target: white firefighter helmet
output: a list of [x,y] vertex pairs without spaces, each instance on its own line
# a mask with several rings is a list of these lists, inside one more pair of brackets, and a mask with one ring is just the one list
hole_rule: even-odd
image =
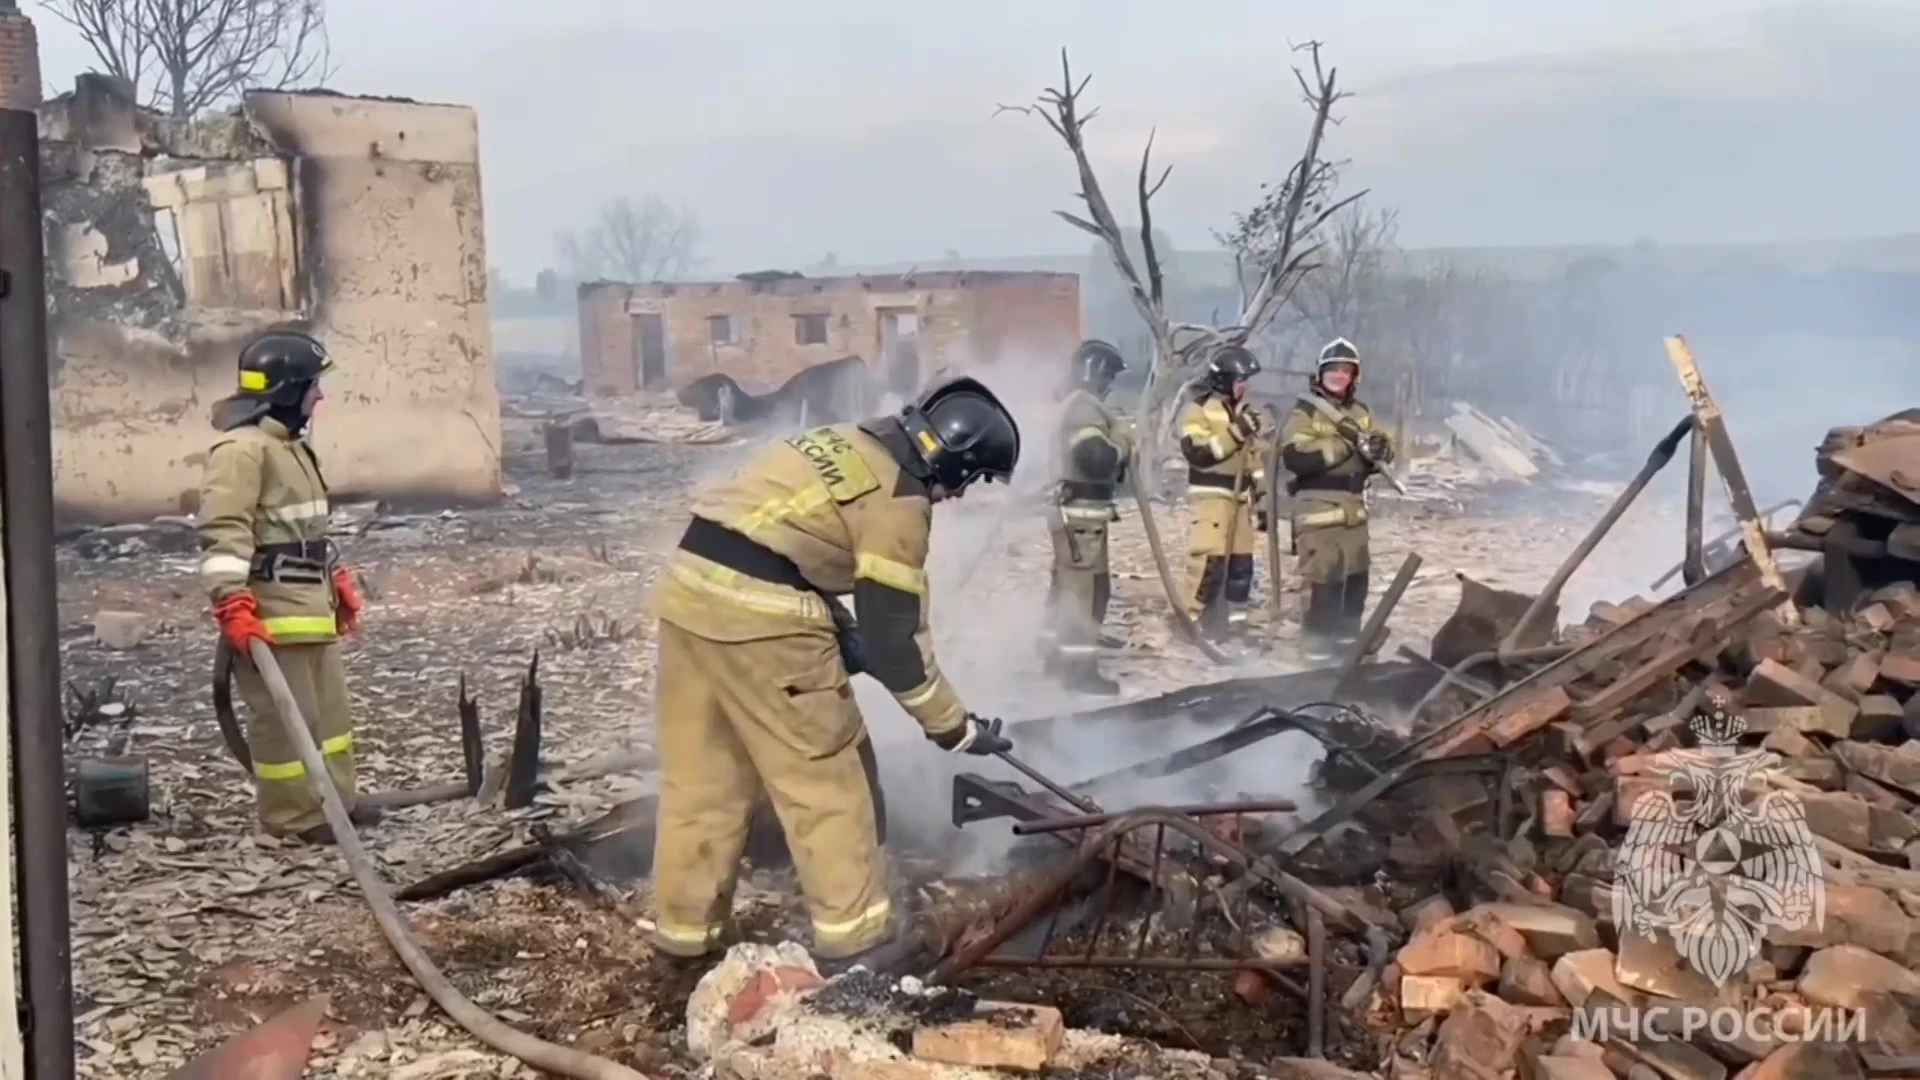
[[1353,382],[1356,386],[1360,380],[1361,364],[1359,351],[1350,341],[1343,337],[1338,337],[1324,346],[1320,352],[1315,376],[1316,382],[1328,367],[1339,364],[1350,365],[1353,371]]

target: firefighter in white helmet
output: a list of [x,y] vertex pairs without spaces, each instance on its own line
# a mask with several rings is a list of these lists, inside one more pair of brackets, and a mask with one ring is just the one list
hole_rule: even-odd
[[1292,478],[1288,484],[1294,552],[1298,558],[1298,572],[1308,591],[1302,630],[1302,651],[1311,660],[1331,659],[1339,647],[1352,645],[1359,637],[1369,588],[1370,568],[1368,512],[1363,490],[1372,472],[1392,461],[1395,449],[1391,439],[1356,393],[1361,374],[1360,353],[1350,341],[1339,337],[1324,347],[1306,393],[1324,400],[1341,418],[1337,422],[1305,396],[1296,402],[1283,424],[1280,459]]

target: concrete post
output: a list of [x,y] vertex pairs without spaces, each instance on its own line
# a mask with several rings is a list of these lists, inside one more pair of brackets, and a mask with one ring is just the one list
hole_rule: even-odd
[[[4,934],[7,952],[0,965],[0,1080],[25,1080],[25,1055],[20,1020],[22,1004],[16,979],[20,940],[15,914],[15,854],[12,797],[0,798],[0,933]],[[32,108],[39,98],[37,41],[33,27],[11,0],[0,0],[0,109]],[[9,689],[11,674],[6,638],[0,635],[0,705],[11,716]],[[0,777],[13,777],[10,724],[0,726]],[[0,506],[0,581],[4,581],[6,522]],[[8,612],[5,591],[0,588],[0,629],[6,626]]]
[[0,578],[4,578],[5,679],[8,726],[3,748],[12,798],[0,834],[12,838],[0,881],[0,913],[17,907],[17,920],[3,914],[26,993],[23,1010],[11,962],[1,964],[0,994],[10,999],[0,1019],[0,1075],[41,1080],[73,1080],[75,1068],[58,628],[53,541],[53,494],[45,278],[37,116],[42,87],[35,28],[13,0],[0,0],[0,542]]

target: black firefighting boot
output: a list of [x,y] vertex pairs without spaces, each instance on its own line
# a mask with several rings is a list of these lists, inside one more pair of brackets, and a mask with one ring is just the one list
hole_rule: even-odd
[[1365,610],[1370,584],[1369,571],[1363,570],[1346,576],[1339,586],[1339,599],[1337,640],[1342,649],[1349,649],[1358,642],[1363,627]]
[[1201,636],[1210,641],[1220,642],[1229,636],[1228,607],[1225,598],[1228,560],[1224,557],[1207,557],[1197,588],[1197,598],[1202,606],[1197,621]]
[[1303,619],[1300,650],[1304,658],[1313,663],[1331,662],[1338,654],[1336,639],[1339,604],[1338,586],[1317,583],[1310,585]]
[[1232,555],[1228,560],[1225,585],[1225,594],[1228,605],[1228,618],[1230,630],[1237,636],[1249,635],[1252,606],[1252,592],[1254,581],[1254,557],[1250,554]]

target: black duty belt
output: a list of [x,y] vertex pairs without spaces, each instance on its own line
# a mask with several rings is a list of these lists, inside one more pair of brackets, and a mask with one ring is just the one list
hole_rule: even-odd
[[1311,491],[1359,494],[1365,490],[1368,477],[1365,473],[1344,474],[1322,473],[1317,475],[1298,479],[1293,483],[1293,490],[1297,492],[1307,492]]
[[249,576],[257,580],[290,584],[323,584],[329,580],[335,556],[331,541],[322,539],[257,545],[250,564]]
[[[1226,492],[1236,491],[1235,477],[1229,475],[1190,468],[1188,482],[1190,488],[1202,488]],[[1244,492],[1255,490],[1256,485],[1251,475],[1241,476],[1237,491]]]
[[764,582],[781,585],[804,591],[819,592],[805,577],[793,561],[745,535],[715,522],[697,516],[692,519],[679,544],[680,548],[726,568]]
[[1064,480],[1060,482],[1060,501],[1114,502],[1118,485],[1107,482]]
[[733,571],[758,580],[812,593],[820,597],[834,623],[837,643],[848,675],[857,674],[867,670],[865,655],[854,618],[835,598],[806,579],[792,560],[743,534],[714,522],[694,516],[679,543],[680,548]]

